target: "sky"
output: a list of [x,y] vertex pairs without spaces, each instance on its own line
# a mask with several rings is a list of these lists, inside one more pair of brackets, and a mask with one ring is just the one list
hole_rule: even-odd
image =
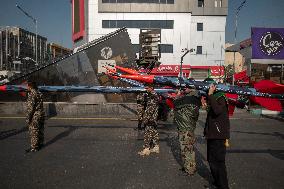
[[[284,4],[284,0],[246,0],[245,4],[240,11],[238,19],[237,36],[236,38],[238,42],[248,38],[250,38],[251,32],[251,27],[264,27],[268,28],[272,27],[277,28],[284,28],[284,10],[283,12]],[[235,16],[236,10],[241,4],[245,0],[228,0],[229,2],[228,13],[226,27],[226,42],[234,43],[235,20]]]
[[[39,35],[46,37],[49,42],[54,42],[68,48],[72,48],[71,21],[71,5],[70,0],[1,0],[0,9],[0,26],[18,26],[31,32],[35,32],[35,26],[31,19],[24,15],[15,5],[17,4],[32,16],[38,20],[38,31]],[[237,42],[245,39],[250,38],[251,27],[284,27],[284,13],[283,9],[284,5],[284,0],[247,0],[246,3],[240,11],[238,19]],[[226,27],[226,42],[234,43],[235,17],[236,10],[244,0],[229,0],[228,13]]]
[[70,0],[0,0],[0,26],[19,26],[22,28],[35,33],[35,25],[32,20],[22,13],[16,6],[16,3],[29,14],[38,21],[38,34],[47,38],[49,42],[53,42],[61,45],[68,48],[72,48],[72,39],[71,6]]

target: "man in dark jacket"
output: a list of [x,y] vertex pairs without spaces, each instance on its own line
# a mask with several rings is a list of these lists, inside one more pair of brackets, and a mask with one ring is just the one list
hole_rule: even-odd
[[204,130],[204,134],[207,140],[207,157],[212,175],[214,179],[214,185],[219,189],[228,189],[228,182],[225,161],[226,150],[225,141],[230,138],[230,126],[227,101],[224,93],[220,92],[215,92],[217,86],[211,85],[208,94],[208,112],[206,121],[206,125]]

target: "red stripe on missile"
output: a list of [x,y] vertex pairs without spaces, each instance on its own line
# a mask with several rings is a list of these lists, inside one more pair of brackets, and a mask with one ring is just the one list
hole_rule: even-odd
[[112,68],[105,67],[108,71],[113,73],[117,73],[115,69],[110,69]]
[[137,81],[148,83],[153,83],[154,79],[154,75],[150,75],[146,76],[142,75],[122,75],[119,77],[130,79]]
[[109,73],[107,73],[105,74],[112,78],[117,80],[119,77],[117,76],[115,76]]
[[4,86],[0,86],[0,91],[6,91],[7,88],[6,85],[2,85]]
[[116,66],[114,67],[122,71],[132,75],[140,75],[139,72],[138,72],[135,70],[129,68],[119,67],[121,66]]

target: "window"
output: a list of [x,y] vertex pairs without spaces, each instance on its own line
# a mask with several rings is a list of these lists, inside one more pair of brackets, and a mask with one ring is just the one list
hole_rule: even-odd
[[116,0],[102,0],[102,3],[116,3]]
[[202,46],[197,46],[196,54],[202,54]]
[[204,7],[204,0],[198,0],[198,7]]
[[215,0],[215,7],[218,7],[218,3],[219,3],[219,7],[222,7],[222,0]]
[[[174,4],[174,0],[167,0],[167,4]],[[161,2],[161,1],[160,0],[160,2]]]
[[[159,44],[159,52],[162,53],[173,53],[173,45],[171,44]],[[135,53],[139,53],[141,50],[140,44],[132,44],[132,46],[134,50]]]
[[172,20],[103,20],[102,23],[102,28],[120,28],[124,27],[129,28],[149,28],[166,29],[173,29],[174,25],[174,21]]
[[103,20],[102,23],[102,28],[110,28],[110,24],[109,26],[110,22],[109,21]]
[[102,3],[146,3],[161,4],[174,4],[174,0],[102,0]]
[[203,23],[197,23],[197,31],[203,31]]
[[173,45],[169,44],[159,44],[159,49],[160,53],[173,53]]
[[117,26],[116,23],[117,25],[116,21],[112,20],[110,20],[109,23],[109,27],[112,28],[117,28]]

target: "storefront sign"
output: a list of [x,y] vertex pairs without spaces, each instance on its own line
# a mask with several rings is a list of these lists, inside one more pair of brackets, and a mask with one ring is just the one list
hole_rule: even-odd
[[179,72],[180,66],[167,65],[165,66],[159,66],[156,71],[157,72]]
[[252,28],[252,59],[284,59],[284,28]]

